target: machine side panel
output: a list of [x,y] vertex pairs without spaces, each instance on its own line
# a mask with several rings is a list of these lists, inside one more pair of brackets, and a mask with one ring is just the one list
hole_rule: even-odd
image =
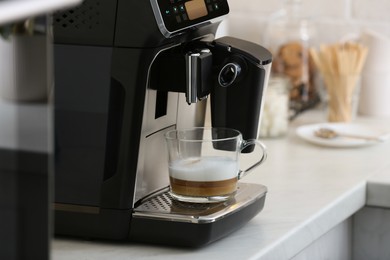
[[55,55],[55,76],[56,80],[55,103],[55,199],[57,203],[63,203],[93,206],[99,206],[101,186],[103,180],[108,116],[111,56],[112,49],[100,47],[55,45],[54,51]]
[[88,239],[95,238],[103,239],[122,240],[128,239],[131,210],[120,210],[100,209],[97,214],[92,213],[80,212],[69,210],[56,210],[54,215],[55,219],[55,233],[59,235],[74,236],[80,237]]
[[55,43],[70,44],[84,44],[98,46],[112,46],[114,40],[115,22],[117,7],[117,0],[85,0],[82,4],[76,7],[55,13],[53,18],[54,34],[54,39]]
[[[115,124],[119,127],[115,131],[115,135],[120,135],[114,138],[119,138],[113,151],[107,151],[117,153],[117,158],[111,163],[110,172],[106,172],[104,182],[102,187],[101,206],[105,208],[116,209],[129,209],[133,206],[134,192],[137,172],[138,158],[138,152],[141,136],[141,130],[149,65],[152,61],[155,55],[155,50],[148,50],[140,51],[139,49],[125,48],[114,48],[112,60],[112,69],[111,73],[113,82],[124,89],[123,105],[122,116],[119,117],[112,114],[110,127]],[[115,117],[122,122],[115,122]]]
[[140,1],[118,0],[118,13],[116,22],[115,37],[115,45],[122,47],[124,46],[129,47],[154,47],[162,45],[162,42],[166,40],[159,30],[149,1],[146,0]]
[[113,239],[127,239],[129,230],[134,191],[140,134],[147,77],[145,66],[149,65],[148,55],[136,49],[115,49],[102,47],[55,45],[56,77],[55,126],[56,136],[56,170],[55,197],[56,234]]

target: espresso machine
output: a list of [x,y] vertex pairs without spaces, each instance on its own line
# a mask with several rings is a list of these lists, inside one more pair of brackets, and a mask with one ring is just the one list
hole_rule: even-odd
[[54,28],[55,100],[55,234],[60,235],[164,244],[178,246],[202,246],[225,236],[245,224],[263,208],[267,188],[261,185],[241,183],[234,199],[222,203],[208,204],[192,204],[175,201],[170,197],[166,146],[163,137],[168,130],[205,125],[206,98],[210,97],[212,126],[233,128],[242,132],[244,139],[256,138],[262,104],[263,93],[267,85],[272,59],[271,54],[264,48],[253,43],[230,37],[215,39],[215,33],[219,24],[229,12],[228,0],[86,0],[80,7],[56,13],[53,19]]

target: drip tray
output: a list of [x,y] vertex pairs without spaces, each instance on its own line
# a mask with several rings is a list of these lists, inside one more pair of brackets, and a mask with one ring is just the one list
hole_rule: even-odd
[[179,222],[196,223],[198,224],[214,222],[236,212],[257,201],[264,198],[268,189],[264,186],[259,184],[239,183],[237,191],[234,197],[227,201],[219,203],[209,203],[205,204],[180,202],[173,199],[169,192],[169,188],[166,188],[155,193],[141,200],[135,208],[133,214],[133,218],[143,218]]

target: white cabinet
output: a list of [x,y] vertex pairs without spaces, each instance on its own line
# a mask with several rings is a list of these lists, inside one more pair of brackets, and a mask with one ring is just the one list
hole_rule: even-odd
[[366,207],[354,214],[353,221],[353,260],[386,260],[390,259],[390,209],[375,207]]

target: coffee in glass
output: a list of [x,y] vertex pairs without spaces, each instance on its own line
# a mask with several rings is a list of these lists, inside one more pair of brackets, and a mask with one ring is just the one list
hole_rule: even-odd
[[[165,137],[168,145],[169,163],[169,174],[171,189],[171,194],[173,198],[183,202],[206,203],[225,201],[234,195],[237,188],[237,182],[250,171],[262,163],[266,158],[266,150],[264,145],[260,142],[256,140],[243,140],[241,133],[237,130],[225,128],[193,128],[184,130],[173,130],[166,133]],[[239,156],[242,150],[251,145],[256,145],[261,148],[262,154],[259,160],[248,169],[244,171],[239,170]]]

